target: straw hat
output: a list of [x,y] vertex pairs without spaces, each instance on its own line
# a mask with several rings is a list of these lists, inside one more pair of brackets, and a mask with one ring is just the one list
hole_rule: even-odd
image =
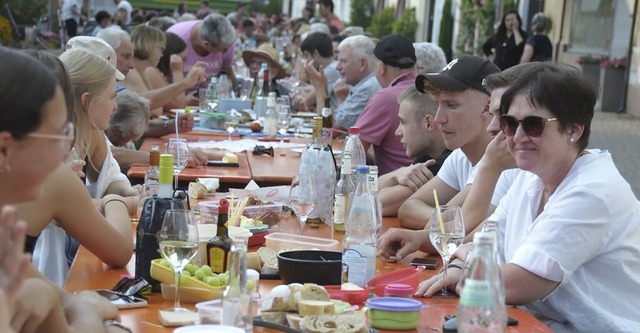
[[243,51],[242,56],[246,66],[249,67],[251,62],[254,57],[258,56],[268,62],[270,66],[272,66],[278,69],[278,73],[275,79],[280,79],[285,77],[285,70],[279,62],[279,54],[276,49],[267,43],[263,43],[254,51],[246,50],[248,51]]

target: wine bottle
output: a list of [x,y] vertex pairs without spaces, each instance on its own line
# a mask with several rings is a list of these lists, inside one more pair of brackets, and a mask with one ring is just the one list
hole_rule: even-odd
[[333,126],[333,120],[331,106],[331,99],[327,96],[324,100],[324,105],[322,109],[321,114],[323,118],[323,127],[331,129]]
[[174,155],[170,154],[161,154],[160,156],[159,177],[158,196],[162,198],[173,198],[173,175],[174,159]]
[[217,274],[226,272],[229,262],[232,241],[228,234],[228,229],[226,225],[228,220],[229,204],[227,200],[223,198],[219,202],[217,226],[217,234],[207,242],[207,261],[213,272]]
[[334,232],[344,232],[345,230],[344,223],[351,196],[355,188],[355,184],[351,172],[351,159],[349,155],[344,155],[342,158],[342,162],[340,178],[336,184],[334,206]]
[[160,155],[158,146],[152,146],[150,151],[149,166],[144,178],[143,190],[146,197],[150,197],[158,194],[159,180],[159,171]]

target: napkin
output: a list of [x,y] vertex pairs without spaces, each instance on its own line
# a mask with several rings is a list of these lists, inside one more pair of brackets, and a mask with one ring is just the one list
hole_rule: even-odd
[[206,186],[208,191],[210,192],[214,192],[219,188],[220,184],[219,178],[197,178],[196,181]]

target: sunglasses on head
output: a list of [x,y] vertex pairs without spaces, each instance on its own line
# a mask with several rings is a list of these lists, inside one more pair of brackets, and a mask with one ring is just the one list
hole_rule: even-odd
[[508,136],[512,136],[515,134],[518,127],[520,125],[527,136],[532,137],[537,137],[541,136],[544,130],[545,126],[547,122],[557,120],[557,118],[552,118],[546,119],[538,116],[530,115],[525,117],[521,120],[518,120],[515,116],[506,114],[500,117],[500,127],[503,132]]

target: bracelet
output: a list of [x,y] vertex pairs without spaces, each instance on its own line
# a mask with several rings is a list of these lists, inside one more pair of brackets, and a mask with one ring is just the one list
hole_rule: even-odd
[[133,332],[130,328],[115,320],[109,319],[111,320],[105,320],[103,324],[104,324],[105,329],[109,328],[110,327],[116,327],[125,331],[126,332],[131,333]]
[[[464,266],[463,265],[453,264],[451,263],[447,265],[446,269],[453,268],[458,268],[456,269],[464,270]],[[444,268],[440,270],[439,273],[442,273],[445,269],[446,268]]]
[[121,202],[128,210],[128,205],[126,204],[124,200],[118,199],[111,199],[109,200],[105,203],[104,204],[105,208],[107,204],[114,201]]

